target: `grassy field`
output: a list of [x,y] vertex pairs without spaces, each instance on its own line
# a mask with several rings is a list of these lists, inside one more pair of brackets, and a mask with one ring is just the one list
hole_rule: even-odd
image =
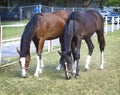
[[95,36],[93,39],[92,39],[94,43],[95,47],[90,66],[90,70],[86,72],[84,69],[85,61],[86,56],[88,51],[85,42],[83,41],[81,49],[80,72],[80,76],[77,80],[73,75],[71,80],[65,80],[65,76],[63,70],[59,72],[54,70],[56,67],[59,60],[59,56],[57,52],[57,51],[46,54],[43,55],[45,67],[43,72],[38,78],[34,78],[33,75],[35,71],[36,65],[36,58],[32,58],[31,60],[31,64],[28,73],[28,78],[24,79],[25,78],[21,78],[21,74],[19,64],[15,64],[7,67],[1,68],[0,69],[0,95],[120,95],[120,48],[120,31],[116,31],[116,32],[105,35],[106,40],[105,57],[105,69],[101,71],[102,70],[98,70],[98,68],[100,64],[100,56],[99,47]]
[[1,25],[10,25],[13,24],[11,25],[20,24],[26,23],[24,24],[28,23],[29,20],[26,19],[24,20],[12,21],[3,21],[2,20]]
[[[2,32],[3,35],[2,36],[3,40],[14,38],[21,37],[22,33],[23,33],[24,27],[4,27],[3,30],[3,34]],[[10,21],[8,23],[8,21],[0,23],[3,25],[10,25],[23,24],[28,24],[26,23],[30,20],[23,20],[19,21]]]

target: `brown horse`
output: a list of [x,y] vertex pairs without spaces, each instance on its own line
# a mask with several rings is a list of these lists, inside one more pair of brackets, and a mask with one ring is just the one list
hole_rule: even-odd
[[30,45],[31,41],[33,41],[35,45],[37,54],[37,65],[36,70],[34,76],[37,77],[38,77],[41,72],[42,74],[42,67],[44,67],[42,59],[42,53],[45,40],[49,40],[57,38],[61,36],[66,20],[69,14],[69,12],[64,10],[59,10],[61,11],[57,11],[50,13],[40,13],[33,16],[26,26],[22,35],[21,39],[20,48],[20,52],[18,49],[18,52],[20,56],[20,63],[22,71],[22,77],[26,77],[27,75],[27,74],[26,70],[28,69],[30,61]]
[[89,69],[89,66],[91,57],[94,47],[94,46],[91,40],[91,36],[96,32],[98,38],[99,46],[100,44],[101,58],[101,62],[100,69],[103,69],[104,67],[104,49],[105,45],[104,32],[104,22],[103,18],[97,11],[91,10],[86,10],[88,11],[80,12],[79,11],[73,12],[71,13],[66,22],[62,36],[62,40],[61,47],[62,52],[59,52],[61,56],[61,62],[60,62],[63,66],[65,71],[66,79],[70,79],[71,78],[70,74],[72,70],[72,55],[74,60],[73,73],[75,73],[75,77],[78,77],[79,75],[79,66],[80,52],[81,42],[83,38],[86,42],[89,50],[88,55],[86,60],[85,69]]

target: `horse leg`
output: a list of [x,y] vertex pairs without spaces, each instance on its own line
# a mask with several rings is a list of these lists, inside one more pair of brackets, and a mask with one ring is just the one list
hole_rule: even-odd
[[77,78],[79,75],[80,68],[79,65],[80,53],[81,41],[81,39],[78,39],[80,40],[76,43],[77,45],[75,49],[76,49],[75,52],[75,60],[76,72],[75,77]]
[[98,40],[101,53],[101,64],[99,69],[101,70],[104,69],[104,52],[105,44],[105,40],[104,36],[103,29],[100,31],[95,32],[97,33]]
[[74,63],[72,65],[72,71],[75,75],[76,74],[76,70],[77,64],[75,60],[75,55],[76,49],[74,41],[71,46],[72,52]]
[[[37,54],[38,52],[38,50],[39,40],[34,38],[33,41],[35,45],[36,49]],[[41,58],[42,62],[41,65],[43,69],[44,67],[43,60]],[[38,54],[37,57],[38,59]]]
[[[62,59],[60,57],[60,60],[58,64],[56,68],[57,71],[60,71],[62,67],[62,64],[60,62]],[[60,44],[61,45],[62,44],[61,37],[59,38]],[[61,50],[62,52],[62,49]]]
[[88,55],[86,59],[85,69],[88,70],[89,69],[89,65],[90,63],[91,57],[94,47],[94,46],[90,38],[85,39],[86,42],[89,50],[89,51]]
[[42,73],[42,68],[44,67],[42,59],[42,52],[44,44],[44,40],[42,39],[40,39],[38,45],[38,50],[37,61],[37,65],[36,70],[34,76],[36,77],[40,76],[38,75]]

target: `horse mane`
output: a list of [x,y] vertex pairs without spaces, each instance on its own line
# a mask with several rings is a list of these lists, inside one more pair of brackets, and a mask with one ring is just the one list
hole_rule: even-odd
[[40,18],[39,20],[37,19],[41,17],[39,16],[44,16],[40,13],[36,14],[35,14],[28,23],[25,27],[24,31],[21,37],[20,50],[20,56],[22,57],[26,57],[26,56],[30,51],[30,45],[32,38],[33,40],[34,34],[35,33],[37,28],[36,27],[38,23],[39,21],[40,23]]

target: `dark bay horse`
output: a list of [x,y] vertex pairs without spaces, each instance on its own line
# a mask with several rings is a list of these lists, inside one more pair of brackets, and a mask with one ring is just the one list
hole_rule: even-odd
[[[84,39],[88,46],[89,51],[86,60],[85,69],[89,69],[89,66],[91,57],[94,47],[94,46],[91,40],[91,36],[96,32],[100,48],[101,54],[101,62],[100,69],[103,69],[104,67],[104,49],[105,45],[104,32],[104,22],[103,18],[97,11],[91,10],[86,10],[88,11],[80,12],[76,11],[71,13],[66,22],[62,36],[62,40],[61,49],[63,51],[58,53],[61,55],[61,59],[62,57],[60,64],[61,62],[63,66],[65,71],[66,79],[70,79],[71,78],[70,74],[72,71],[73,68],[73,73],[75,73],[75,77],[78,77],[79,75],[79,67],[80,51],[81,43],[82,39]],[[72,58],[73,56],[74,63],[73,67],[72,65]]]
[[33,41],[35,45],[37,54],[37,65],[36,70],[34,76],[37,77],[38,77],[41,72],[42,74],[42,67],[44,67],[44,65],[42,59],[42,53],[45,40],[49,40],[54,39],[61,36],[61,35],[63,31],[64,26],[69,13],[70,12],[63,10],[59,10],[61,11],[58,11],[50,13],[40,13],[33,16],[26,26],[22,35],[21,40],[20,46],[20,50],[21,51],[17,50],[19,54],[20,58],[20,63],[22,71],[22,77],[26,77],[27,76],[27,72],[26,72],[29,66],[30,60],[30,45],[31,41]]

